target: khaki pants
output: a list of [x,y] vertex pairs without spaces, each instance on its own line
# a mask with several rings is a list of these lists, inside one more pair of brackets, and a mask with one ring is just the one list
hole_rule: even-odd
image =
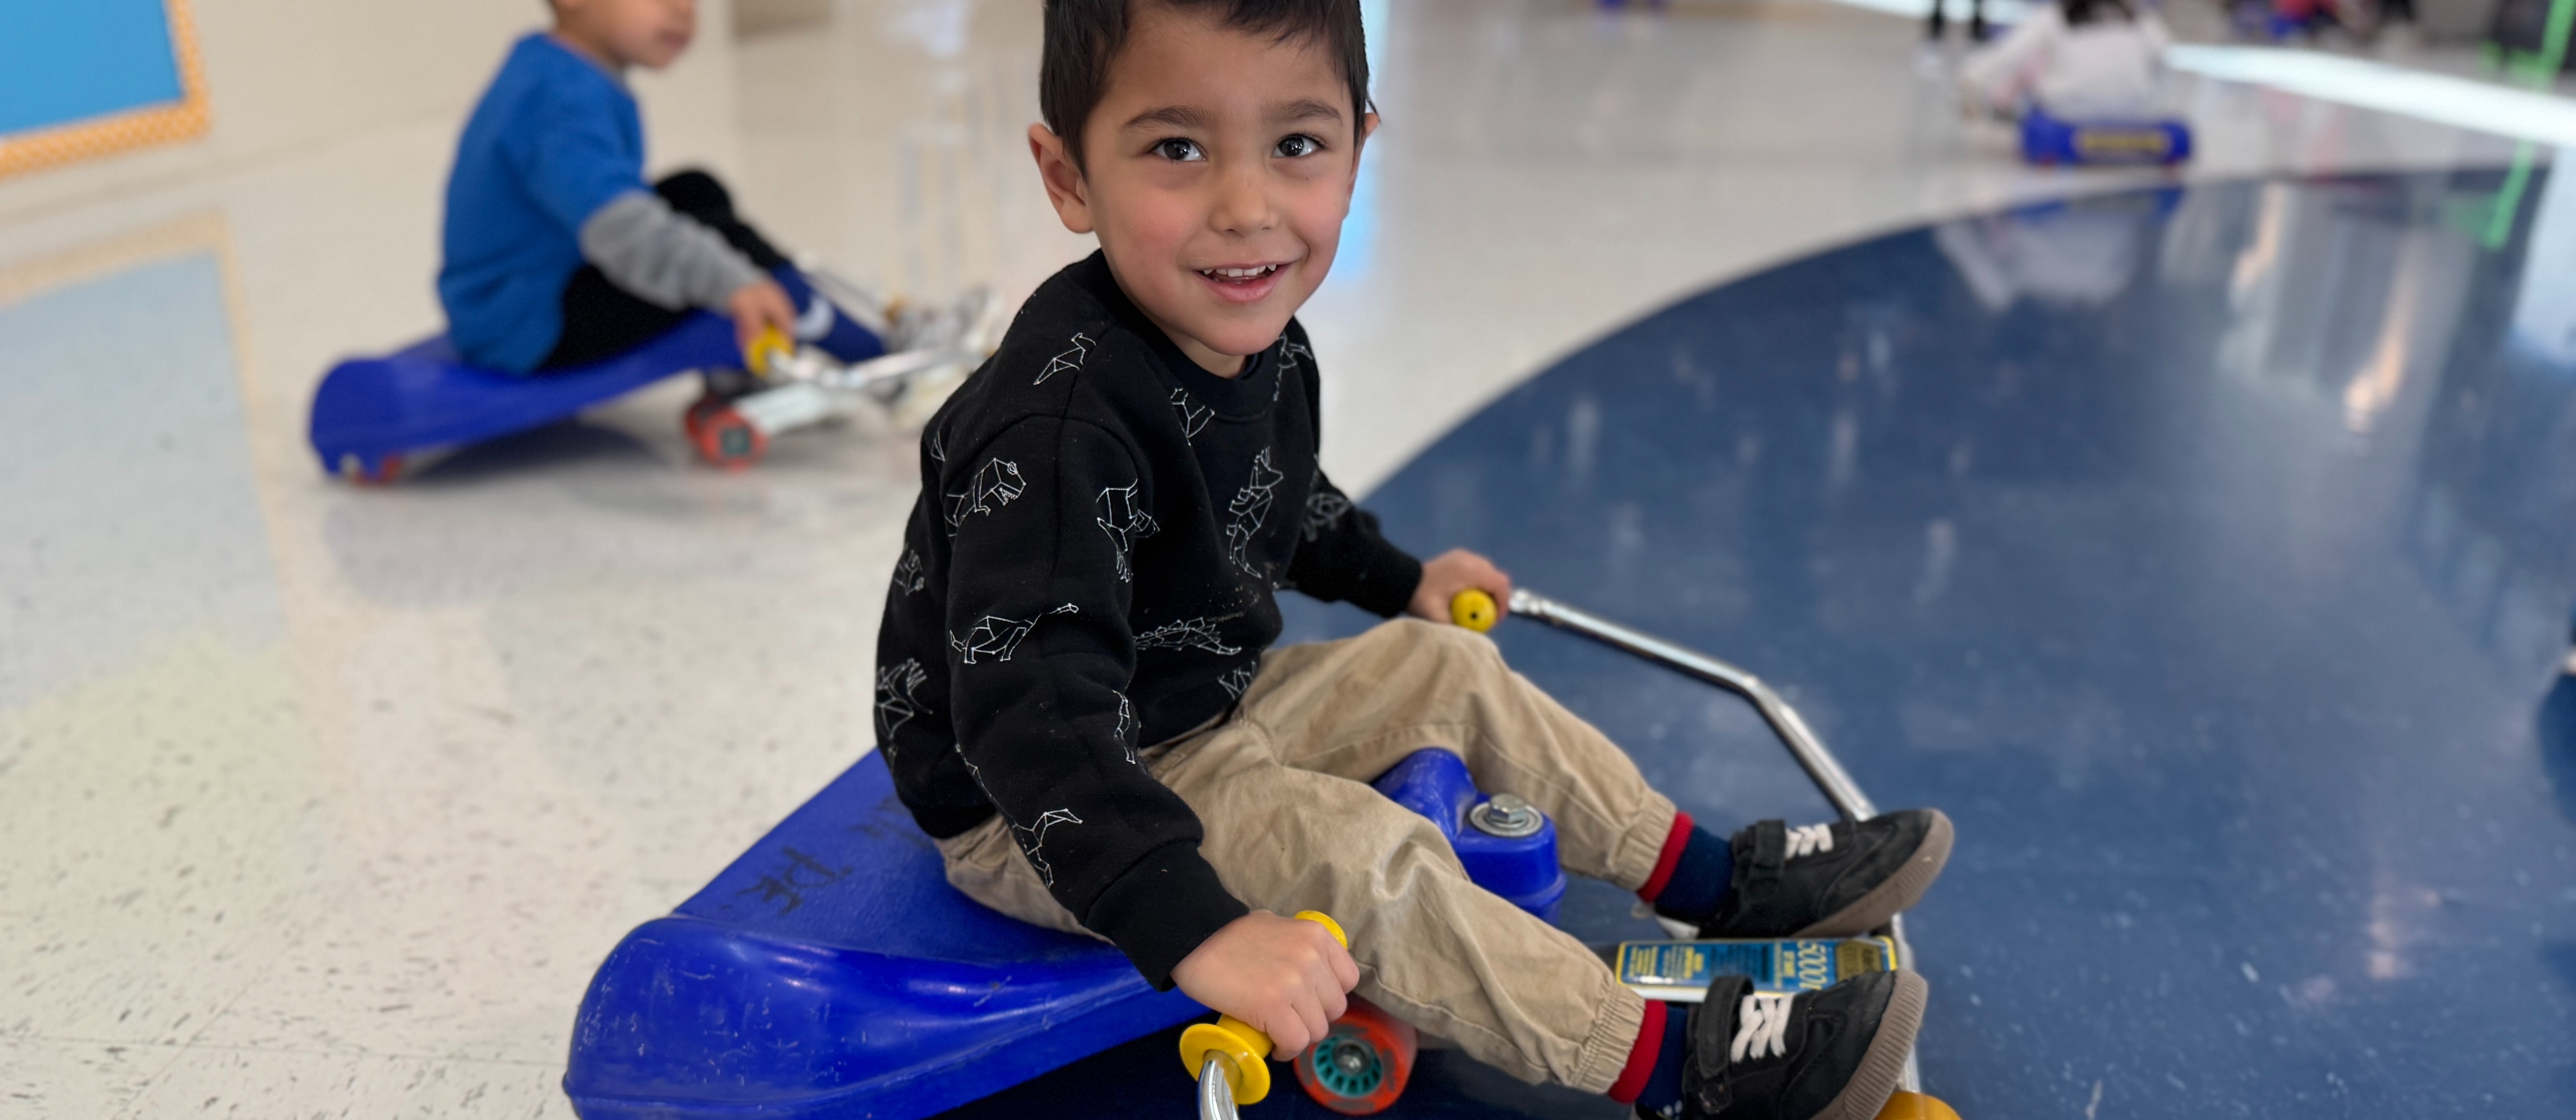
[[[1202,853],[1226,887],[1249,906],[1282,914],[1321,909],[1345,926],[1362,977],[1356,993],[1425,1031],[1453,1040],[1472,1056],[1521,1078],[1603,1093],[1616,1079],[1642,1026],[1644,1005],[1582,943],[1471,883],[1444,837],[1430,822],[1379,795],[1367,782],[1419,747],[1439,745],[1461,753],[1482,790],[1519,793],[1554,819],[1564,869],[1633,890],[1649,876],[1676,816],[1672,802],[1652,790],[1618,747],[1506,666],[1490,640],[1460,628],[1400,619],[1348,640],[1274,649],[1231,718],[1144,754],[1148,769],[1194,809],[1206,828]],[[951,884],[993,909],[1041,926],[1086,933],[1045,889],[998,819],[941,843]]]

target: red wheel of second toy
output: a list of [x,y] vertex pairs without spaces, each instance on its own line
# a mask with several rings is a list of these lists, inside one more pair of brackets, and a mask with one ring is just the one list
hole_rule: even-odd
[[1346,1115],[1372,1115],[1388,1108],[1401,1096],[1418,1055],[1418,1033],[1413,1026],[1354,996],[1345,1014],[1333,1024],[1329,1035],[1300,1054],[1293,1064],[1298,1081],[1310,1097],[1327,1108]]
[[728,407],[730,403],[724,398],[710,393],[701,396],[688,407],[683,416],[684,431],[694,441],[710,417]]
[[352,455],[343,459],[342,468],[343,476],[353,484],[364,487],[378,487],[390,485],[399,478],[403,467],[402,457],[398,454],[387,454],[371,461]]
[[710,411],[702,417],[691,434],[692,440],[701,457],[710,464],[728,470],[745,469],[760,459],[766,452],[766,437],[734,408],[727,406]]

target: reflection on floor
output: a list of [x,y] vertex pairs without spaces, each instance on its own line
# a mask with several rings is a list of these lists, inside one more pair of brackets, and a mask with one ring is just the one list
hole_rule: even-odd
[[[1691,294],[1840,243],[1974,212],[2171,181],[2162,173],[2033,172],[1926,94],[1908,21],[1786,0],[1601,13],[1559,0],[1409,0],[1373,6],[1383,109],[1349,258],[1309,314],[1329,378],[1329,467],[1379,495],[1414,543],[1489,546],[1539,585],[1714,646],[1790,684],[1889,799],[1943,800],[1979,831],[1925,926],[1943,1002],[1933,1072],[1999,1103],[2233,1086],[2193,1067],[2210,1032],[2298,1049],[2339,1029],[2406,1056],[2334,1013],[2387,988],[2286,954],[2282,937],[2387,938],[2388,968],[2427,977],[2454,921],[2519,920],[2563,891],[2559,864],[2484,857],[2429,885],[2415,854],[2298,849],[2362,809],[2258,800],[2299,767],[2227,750],[2293,744],[2407,704],[2360,651],[2419,646],[2438,684],[2494,693],[2483,720],[2427,702],[2416,717],[2452,768],[2426,777],[2355,733],[2348,795],[2409,779],[2450,817],[2422,852],[2489,836],[2483,781],[2531,759],[2497,738],[2529,726],[2538,699],[2494,683],[2550,638],[2533,603],[2564,602],[2564,413],[2546,369],[2453,357],[2520,288],[2522,332],[2563,363],[2570,277],[2517,273],[2521,259],[2568,261],[2569,203],[2495,238],[2480,179],[2229,186],[2245,174],[2504,165],[2508,142],[2216,83],[2194,92],[2206,150],[2183,195],[1954,223]],[[13,1115],[92,1117],[207,1111],[560,1115],[564,1032],[597,956],[636,921],[666,911],[866,747],[874,624],[915,476],[905,435],[866,423],[790,441],[744,477],[689,467],[678,385],[455,458],[405,487],[360,493],[323,480],[301,444],[307,399],[328,361],[431,331],[436,202],[454,122],[428,121],[0,219],[0,363],[23,407],[0,457],[0,954],[0,1077]],[[1020,151],[1033,100],[1034,7],[943,0],[849,0],[837,21],[739,43],[739,121],[704,112],[654,145],[715,160],[780,238],[868,278],[931,293],[980,277],[1022,291],[1083,248],[1048,219]],[[1734,705],[1536,635],[1507,635],[1517,655],[1593,710],[1618,710],[1658,776],[1719,817],[1820,810]],[[2141,1025],[2065,1031],[2032,1001],[2131,986],[2137,961],[2166,962]],[[2200,894],[2148,906],[2064,869],[2150,861]],[[2371,610],[2281,614],[2337,598],[2388,540],[2415,566]],[[2288,691],[2271,724],[2169,722],[2223,710],[2207,680]],[[2179,921],[2219,931],[2220,993],[2161,942]],[[2306,673],[2342,673],[2383,686],[2348,711]],[[1460,1070],[1447,1100],[1537,1100]],[[1625,907],[1594,892],[1569,904],[1584,929],[1608,929]],[[2167,798],[2214,815],[2146,840]],[[2341,891],[2311,914],[2263,910],[2292,889]],[[2377,490],[2399,462],[2429,464],[2401,503]],[[2117,813],[2136,820],[2100,837],[2041,828]],[[2290,566],[2314,583],[2190,577]],[[2368,501],[2397,502],[2396,536],[2371,537]],[[2491,808],[2504,837],[2532,827],[2509,797]],[[2564,189],[2528,172],[2517,214]],[[2299,880],[2321,860],[2383,878]],[[2459,1055],[2512,1053],[2467,1024]],[[2481,892],[2518,870],[2536,885],[2508,899]],[[2218,1017],[2182,1018],[2177,1002],[2207,991]],[[2331,639],[2336,659],[2312,666],[2287,652]],[[2263,1083],[2326,1092],[2323,1069]],[[2271,993],[2270,1019],[2222,1001]],[[2332,906],[2377,908],[2358,934]]]

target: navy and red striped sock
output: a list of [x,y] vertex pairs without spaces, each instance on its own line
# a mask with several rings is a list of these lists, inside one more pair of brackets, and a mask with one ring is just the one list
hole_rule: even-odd
[[1636,893],[1660,914],[1683,921],[1702,924],[1713,917],[1726,899],[1733,873],[1730,843],[1695,825],[1688,813],[1677,813],[1653,873]]
[[1671,1115],[1680,1101],[1687,1050],[1688,1008],[1648,999],[1639,1037],[1620,1076],[1607,1094],[1616,1102],[1634,1105],[1644,1111]]

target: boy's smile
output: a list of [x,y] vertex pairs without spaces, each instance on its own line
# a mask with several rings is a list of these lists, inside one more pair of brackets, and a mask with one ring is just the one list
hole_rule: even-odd
[[1214,18],[1141,1],[1134,6],[1131,34],[1112,65],[1109,83],[1082,130],[1083,166],[1077,168],[1061,136],[1032,125],[1031,145],[1052,199],[1069,230],[1096,233],[1121,289],[1195,362],[1224,376],[1239,374],[1247,357],[1269,346],[1329,272],[1351,196],[1362,140],[1377,123],[1373,113],[1355,122],[1349,87],[1321,42],[1225,29]]

